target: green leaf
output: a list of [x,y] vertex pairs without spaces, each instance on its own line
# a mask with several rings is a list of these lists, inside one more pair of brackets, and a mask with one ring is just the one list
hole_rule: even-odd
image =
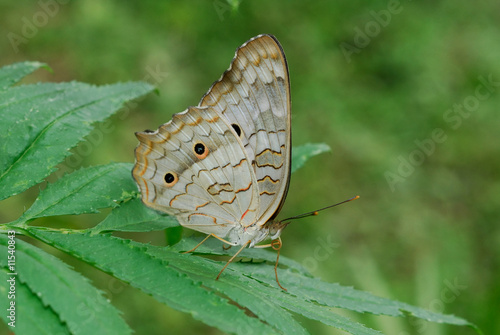
[[[403,311],[411,314],[416,317],[429,321],[463,326],[464,324],[473,327],[476,326],[461,318],[451,315],[447,315],[433,312],[397,301],[375,296],[370,293],[353,289],[352,287],[347,287],[334,283],[327,283],[315,278],[308,277],[296,272],[292,272],[284,270],[279,271],[280,278],[284,277],[283,284],[298,297],[308,301],[313,301],[325,306],[343,308],[359,312],[368,312],[377,315],[400,316],[404,316]],[[244,273],[253,277],[269,285],[273,284],[275,279],[273,275],[264,269],[257,267],[244,267],[236,262],[233,266]]]
[[60,215],[78,214],[87,213],[97,213],[99,209],[117,206],[118,202],[131,197],[137,189],[130,175],[131,164],[127,163],[110,163],[112,164],[84,168],[67,175],[48,185],[39,195],[33,204],[21,217],[18,221],[25,222],[41,217]]
[[121,203],[119,207],[114,208],[110,214],[101,223],[89,230],[94,234],[106,231],[118,231],[141,232],[145,232],[165,229],[169,227],[175,227],[179,225],[175,217],[162,214],[145,206],[139,198],[133,198],[131,200]]
[[[21,240],[15,239],[15,255],[17,278],[19,282],[25,284],[42,302],[44,306],[49,306],[67,326],[72,334],[130,334],[131,330],[120,317],[118,311],[103,297],[101,292],[91,285],[86,278],[70,269],[67,265],[55,257],[44,252],[38,248]],[[7,255],[8,237],[2,234],[0,238],[0,255]],[[7,267],[7,257],[0,257],[0,266]],[[58,234],[63,240],[70,235]]]
[[292,160],[291,165],[292,163],[291,169],[292,173],[300,168],[311,158],[322,153],[331,151],[330,147],[326,144],[322,143],[310,143],[299,146],[292,147]]
[[[300,324],[286,311],[280,306],[275,304],[274,298],[265,297],[262,293],[262,285],[254,280],[250,278],[236,274],[232,271],[225,273],[219,280],[215,280],[216,276],[221,269],[224,263],[216,262],[200,257],[175,252],[171,252],[172,248],[165,248],[154,246],[147,246],[146,252],[155,257],[169,262],[170,265],[178,269],[192,278],[193,280],[202,281],[203,285],[219,292],[229,297],[241,306],[248,309],[262,320],[277,328],[281,334],[307,334]],[[242,334],[258,334],[250,329],[244,329]],[[275,294],[281,294],[281,291],[271,287]],[[268,270],[273,271],[272,267],[268,267]],[[222,249],[220,243],[218,249]]]
[[[285,292],[278,288],[275,281],[273,264],[249,262],[230,264],[218,281],[214,280],[224,263],[205,258],[176,252],[171,248],[161,248],[123,240],[107,235],[91,235],[79,233],[66,235],[44,231],[30,226],[29,231],[36,237],[105,271],[152,295],[158,300],[182,311],[190,313],[204,322],[225,331],[244,333],[259,334],[263,331],[282,332],[288,333],[291,327],[299,333],[303,331],[282,308],[300,314],[354,334],[379,334],[379,332],[361,325],[333,312],[332,307],[339,307],[355,311],[394,316],[404,316],[403,310],[425,320],[443,323],[474,326],[465,320],[454,316],[435,313],[399,302],[377,297],[371,294],[335,284],[325,283],[290,269],[279,269],[280,282],[289,290]],[[216,291],[252,312],[259,318],[260,323],[253,319],[248,320],[236,309],[229,307],[226,300],[208,291],[204,287]],[[207,304],[216,306],[221,316],[206,315]],[[237,319],[238,328],[223,319]],[[166,288],[175,286],[175,292]],[[267,329],[265,323],[273,328]]]
[[[10,283],[6,281],[12,277],[11,272],[4,268],[0,269],[0,310],[5,311],[11,308],[10,304],[11,300],[15,303],[14,307],[15,327],[8,327],[13,331],[19,334],[38,334],[42,335],[65,334],[70,334],[65,324],[60,321],[58,316],[51,308],[45,307],[40,299],[24,284],[18,281],[15,284],[15,299],[8,299],[10,287]],[[2,313],[5,324],[11,323],[14,319],[7,318],[10,311]]]
[[145,83],[123,83],[99,87],[81,83],[72,82],[55,84],[51,83],[15,86],[0,92],[0,150],[2,154],[0,158],[0,200],[19,193],[38,183],[55,170],[55,166],[61,162],[70,154],[69,149],[77,145],[93,128],[93,123],[104,120],[122,107],[125,102],[150,92],[154,87]]
[[[332,312],[331,307],[337,307],[359,312],[367,312],[378,315],[399,316],[404,316],[404,312],[409,313],[416,317],[429,321],[464,326],[476,327],[464,319],[455,316],[436,313],[403,303],[375,296],[367,292],[357,290],[334,283],[326,283],[298,271],[296,266],[285,270],[279,269],[279,275],[280,281],[292,295],[282,295],[280,290],[276,288],[276,281],[274,273],[273,264],[243,262],[243,263],[231,263],[221,277],[220,282],[233,270],[240,274],[235,281],[240,283],[243,277],[250,278],[264,284],[256,289],[263,294],[267,294],[266,299],[274,301],[284,308],[322,322],[356,334],[374,334],[379,332],[366,328]],[[206,286],[211,286],[211,279],[225,263],[213,266],[213,261],[204,258],[190,258],[187,263],[183,262],[184,255],[174,254],[165,252],[166,248],[148,246],[148,253],[169,261],[172,266],[178,267],[182,272],[191,273]],[[265,251],[260,249],[245,249],[240,255],[247,257],[244,252],[252,250],[256,253]],[[212,269],[202,277],[202,270],[207,267],[208,261]],[[271,261],[266,255],[259,257],[254,254],[252,258]],[[280,256],[280,265],[285,265],[285,257]],[[177,250],[177,245],[167,250]],[[246,282],[243,286],[251,285]],[[216,252],[217,256],[223,252]],[[222,249],[220,243],[218,249]],[[294,261],[288,260],[288,264]]]
[[277,333],[273,328],[255,318],[247,316],[245,311],[232,304],[227,300],[210,291],[205,290],[199,283],[180,273],[164,261],[155,258],[144,252],[144,245],[140,245],[118,238],[109,235],[82,233],[64,234],[46,231],[32,227],[28,227],[28,232],[35,237],[75,256],[151,295],[157,300],[181,311],[189,313],[195,318],[226,332],[240,333],[244,330],[250,329],[256,334],[262,334]]
[[0,91],[4,90],[16,83],[24,77],[39,68],[44,67],[48,69],[48,66],[43,63],[37,62],[20,62],[22,63],[17,63],[0,68]]
[[[301,329],[282,315],[279,318],[284,318],[286,325],[280,324],[276,319],[279,313],[283,314],[282,309],[287,309],[336,327],[357,334],[379,334],[381,333],[365,327],[333,312],[330,308],[318,305],[296,296],[294,291],[285,292],[278,287],[275,281],[267,286],[259,280],[246,274],[251,268],[259,268],[274,278],[274,265],[262,263],[249,263],[249,262],[230,264],[218,281],[213,280],[223,266],[225,262],[215,262],[209,259],[182,254],[168,252],[168,248],[162,248],[154,246],[147,246],[147,252],[155,257],[166,260],[174,267],[187,274],[195,280],[201,280],[204,286],[209,287],[229,296],[233,300],[242,306],[249,309],[266,323],[273,324],[282,332],[286,334],[290,333],[286,326],[291,325],[298,333]],[[280,282],[287,278],[287,273],[281,273]],[[268,308],[268,313],[260,313],[263,307]],[[259,252],[263,249],[254,249]],[[240,270],[245,269],[246,273]]]
[[166,245],[174,245],[178,243],[182,240],[183,227],[179,225],[179,226],[170,227],[165,230],[166,240]]

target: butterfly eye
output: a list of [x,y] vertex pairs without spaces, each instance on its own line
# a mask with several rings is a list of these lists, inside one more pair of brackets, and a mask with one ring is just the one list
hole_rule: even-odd
[[165,182],[168,187],[173,187],[171,186],[175,185],[178,180],[177,174],[173,172],[169,172],[165,174],[164,178]]
[[193,148],[195,154],[197,158],[202,159],[206,158],[209,152],[208,148],[201,142],[196,142]]
[[242,132],[240,127],[238,126],[240,125],[235,124],[233,124],[231,125],[233,129],[234,129],[238,136],[239,137],[241,137]]

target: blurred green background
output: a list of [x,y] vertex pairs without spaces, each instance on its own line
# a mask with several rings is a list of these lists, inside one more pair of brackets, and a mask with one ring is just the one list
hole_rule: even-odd
[[[228,66],[236,48],[255,35],[266,33],[276,35],[285,50],[290,70],[293,112],[293,145],[325,141],[333,151],[315,158],[293,175],[282,218],[318,208],[359,194],[361,199],[292,224],[284,231],[282,254],[301,263],[324,280],[350,286],[440,312],[456,314],[480,326],[486,334],[500,334],[499,208],[500,202],[500,115],[500,3],[492,0],[476,2],[452,0],[442,1],[249,1],[165,1],[12,1],[0,0],[0,65],[27,60],[45,61],[54,72],[39,70],[24,82],[74,80],[97,84],[144,80],[157,85],[160,95],[150,95],[98,127],[61,167],[61,171],[113,161],[131,162],[137,141],[133,132],[154,129],[188,106],[194,105]],[[52,250],[94,281],[123,313],[129,325],[140,334],[177,334],[219,333],[110,277]],[[426,323],[418,320],[363,315],[338,311],[388,334],[473,334],[472,329]],[[0,222],[16,219],[36,196],[39,187],[0,204]],[[53,227],[86,227],[95,225],[106,214],[77,217],[52,218],[36,223]],[[339,331],[309,320],[302,320],[313,334],[342,334]],[[161,245],[166,240],[163,233],[127,236]]]

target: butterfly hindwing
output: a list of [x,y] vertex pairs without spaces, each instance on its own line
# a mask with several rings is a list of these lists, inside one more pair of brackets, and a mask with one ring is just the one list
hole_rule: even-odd
[[155,132],[136,133],[141,143],[136,150],[136,165],[132,174],[140,187],[145,204],[160,211],[176,215],[181,224],[206,233],[214,233],[222,237],[239,221],[244,226],[249,225],[257,220],[259,204],[258,190],[252,167],[241,142],[222,115],[209,107],[191,107],[184,112],[174,115],[171,121],[163,125]]

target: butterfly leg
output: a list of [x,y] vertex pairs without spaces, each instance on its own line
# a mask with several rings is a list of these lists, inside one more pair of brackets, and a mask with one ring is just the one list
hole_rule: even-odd
[[193,252],[202,244],[209,238],[213,236],[214,237],[227,244],[229,244],[229,247],[226,249],[225,250],[229,249],[233,244],[230,242],[225,240],[214,234],[209,234],[200,242],[193,248],[187,251],[183,252],[185,255],[185,253],[189,253]]
[[273,240],[271,243],[271,247],[275,250],[277,251],[277,257],[274,269],[275,271],[276,281],[278,285],[282,290],[287,291],[287,289],[282,286],[279,281],[278,276],[277,269],[279,261],[280,250],[282,246],[282,241],[280,237],[278,237],[278,239]]
[[198,247],[206,241],[209,237],[213,236],[213,234],[210,234],[208,235],[200,242],[193,248],[190,250],[183,252],[183,254],[188,253],[194,252]]
[[221,270],[216,278],[217,281],[219,278],[222,273],[227,267],[238,255],[251,241],[250,239],[249,241],[244,244],[229,260],[226,264]]
[[285,291],[287,291],[287,289],[282,286],[279,281],[278,276],[277,269],[279,261],[280,250],[282,246],[282,241],[280,237],[276,238],[278,239],[272,240],[270,244],[260,245],[254,246],[254,248],[262,248],[271,247],[275,250],[277,251],[277,257],[274,269],[275,270],[276,280],[279,287]]

